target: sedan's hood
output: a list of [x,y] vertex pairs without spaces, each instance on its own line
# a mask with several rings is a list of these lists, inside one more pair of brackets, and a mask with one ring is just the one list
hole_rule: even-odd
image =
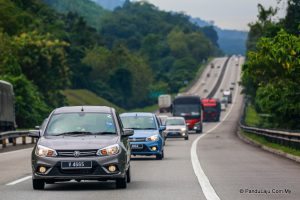
[[170,125],[166,126],[167,131],[169,129],[179,129],[186,128],[186,126],[184,125]]
[[117,135],[105,135],[100,136],[73,136],[75,137],[69,136],[51,136],[41,137],[38,143],[40,145],[41,145],[57,150],[76,150],[95,149],[99,149],[117,143],[119,138]]
[[159,131],[157,130],[134,130],[134,135],[129,138],[142,138],[149,137],[156,134],[159,134]]

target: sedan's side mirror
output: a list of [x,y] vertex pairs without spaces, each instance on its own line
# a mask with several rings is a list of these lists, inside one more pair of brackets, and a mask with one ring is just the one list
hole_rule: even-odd
[[161,131],[162,131],[166,130],[166,126],[162,125],[161,125],[159,129]]
[[29,130],[29,132],[28,136],[31,137],[36,138],[40,138],[40,130]]
[[132,136],[134,134],[134,130],[132,129],[123,129],[123,133],[122,136],[125,137]]

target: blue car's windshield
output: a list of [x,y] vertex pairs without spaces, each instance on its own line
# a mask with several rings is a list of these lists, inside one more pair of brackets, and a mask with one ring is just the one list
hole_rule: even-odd
[[52,116],[46,130],[45,135],[51,136],[60,135],[71,133],[84,133],[97,134],[106,133],[116,134],[116,130],[114,122],[111,114],[105,113],[64,113],[60,114],[56,114]]
[[124,128],[137,129],[157,129],[156,122],[155,124],[155,119],[151,116],[121,116],[121,118]]

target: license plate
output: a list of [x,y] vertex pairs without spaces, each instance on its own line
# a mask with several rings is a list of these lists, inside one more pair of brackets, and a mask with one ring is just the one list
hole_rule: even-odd
[[64,161],[62,162],[61,163],[61,168],[64,169],[83,169],[92,168],[92,161]]
[[143,147],[143,145],[141,144],[132,144],[131,147],[133,149],[142,149]]

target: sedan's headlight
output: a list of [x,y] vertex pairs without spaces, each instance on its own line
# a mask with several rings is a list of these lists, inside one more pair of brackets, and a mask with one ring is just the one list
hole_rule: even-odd
[[109,156],[118,154],[120,151],[120,146],[118,144],[114,144],[114,145],[109,146],[98,150],[97,153],[97,155],[102,156]]
[[181,128],[181,131],[186,131],[186,128]]
[[56,151],[52,149],[41,145],[37,145],[37,146],[35,150],[35,154],[40,157],[53,157],[57,156],[57,155]]
[[146,141],[158,141],[159,140],[159,136],[157,135],[153,135],[151,136],[147,138],[146,137]]

